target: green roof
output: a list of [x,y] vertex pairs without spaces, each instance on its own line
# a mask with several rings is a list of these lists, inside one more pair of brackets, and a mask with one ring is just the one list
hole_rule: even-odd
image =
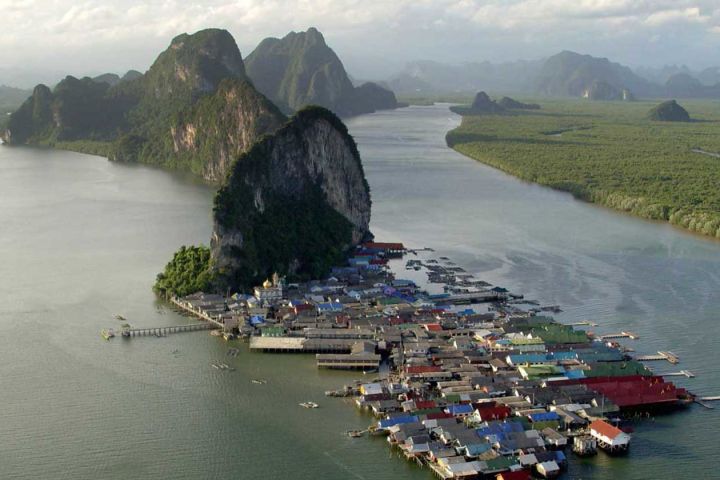
[[637,375],[651,376],[652,372],[639,362],[633,360],[628,361],[618,362],[602,362],[590,364],[590,370],[584,370],[585,377],[612,376]]

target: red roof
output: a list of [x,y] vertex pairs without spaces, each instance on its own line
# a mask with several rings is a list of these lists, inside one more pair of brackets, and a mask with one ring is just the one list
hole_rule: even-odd
[[492,407],[477,408],[478,413],[482,421],[493,420],[499,420],[504,419],[510,416],[511,412],[510,408],[506,406],[490,406]]
[[629,375],[630,376],[604,377],[593,377],[557,382],[563,384],[579,383],[586,385],[588,389],[592,390],[605,396],[619,407],[623,408],[676,402],[688,393],[683,389],[678,389],[674,384],[664,381],[663,377],[653,376]]
[[602,420],[595,420],[589,426],[591,430],[594,430],[600,434],[610,439],[616,438],[619,434],[623,433],[621,430],[606,422]]
[[496,475],[496,480],[530,480],[530,473],[524,470],[521,470],[513,472],[506,472],[500,473]]
[[416,399],[415,404],[416,409],[421,410],[435,408],[437,405],[434,401],[430,400],[417,400]]
[[367,242],[362,245],[363,247],[372,249],[391,250],[404,250],[405,248],[402,243],[396,243],[374,242]]
[[427,323],[429,324],[424,324],[425,329],[429,331],[436,332],[442,331],[443,329],[441,325],[437,323]]
[[432,413],[428,413],[425,417],[430,420],[434,419],[455,418],[452,414],[444,412],[436,412]]

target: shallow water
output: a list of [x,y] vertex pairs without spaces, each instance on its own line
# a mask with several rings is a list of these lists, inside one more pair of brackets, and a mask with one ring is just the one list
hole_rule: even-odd
[[[225,356],[229,345],[203,332],[105,342],[99,336],[100,329],[120,325],[111,315],[123,313],[134,326],[156,326],[190,322],[158,304],[150,289],[155,275],[180,245],[208,242],[212,189],[184,177],[151,168],[110,163],[100,158],[66,152],[4,147],[0,149],[0,383],[0,478],[111,479],[297,478],[430,479],[432,475],[391,455],[382,438],[349,439],[342,432],[367,425],[370,420],[339,399],[325,399],[323,392],[349,381],[349,374],[317,371],[312,356],[253,354],[244,349],[237,359]],[[720,394],[720,377],[714,367],[718,334],[720,243],[578,202],[567,195],[524,183],[446,149],[443,137],[459,120],[443,106],[410,108],[359,117],[347,123],[358,142],[373,195],[373,229],[379,239],[435,248],[482,278],[566,309],[560,319],[594,319],[601,333],[629,329],[642,336],[633,346],[642,354],[668,348],[681,356],[681,366],[653,365],[659,371],[690,369],[699,378],[676,381],[704,394]],[[711,476],[717,412],[694,408],[637,425],[631,455],[624,459],[597,458],[574,463],[567,478],[633,479]],[[209,365],[219,360],[238,370],[222,373]],[[321,409],[304,410],[296,403],[307,400],[319,401]],[[267,385],[252,384],[252,378],[268,379]]]

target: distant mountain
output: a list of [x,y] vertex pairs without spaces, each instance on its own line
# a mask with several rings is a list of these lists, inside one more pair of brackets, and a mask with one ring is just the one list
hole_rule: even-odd
[[648,113],[648,119],[656,121],[683,122],[690,122],[690,117],[688,112],[674,100],[670,100],[660,104],[652,109]]
[[637,75],[628,67],[612,62],[605,58],[599,58],[568,51],[564,51],[547,59],[544,64],[536,80],[536,89],[538,93],[553,96],[565,96],[580,97],[585,95],[594,88],[601,88],[606,91],[621,92],[626,89],[638,96],[656,96],[661,95],[662,91],[660,87]]
[[663,65],[665,66],[655,68],[651,67],[638,67],[634,69],[635,73],[645,79],[653,83],[660,85],[664,85],[668,80],[668,79],[674,75],[683,73],[685,74],[696,75],[690,68],[685,65]]
[[348,116],[371,112],[375,110],[397,108],[394,93],[372,83],[366,83],[356,88],[351,81],[341,61],[335,53],[326,43],[321,33],[316,28],[311,28],[304,32],[292,32],[281,39],[275,38],[265,38],[246,59],[247,73],[257,89],[287,112],[296,111],[307,105],[319,105],[327,108],[342,116]]
[[239,154],[247,150],[256,140],[280,127],[286,120],[280,111],[248,82],[240,52],[232,36],[225,30],[207,29],[192,35],[182,34],[175,38],[144,75],[132,71],[125,75],[126,81],[119,81],[116,75],[103,76],[104,81],[68,76],[52,90],[43,85],[36,86],[32,96],[12,115],[2,136],[5,142],[19,144],[29,143],[63,147],[103,154],[114,160],[137,161],[188,170],[216,183],[224,178],[230,165]]
[[143,74],[135,70],[131,70],[121,77],[119,75],[112,73],[106,73],[92,78],[95,82],[106,83],[111,86],[114,86],[122,82],[130,81],[138,78],[143,76]]
[[710,86],[704,84],[698,79],[688,74],[682,73],[671,76],[667,81],[665,85],[665,92],[666,96],[680,98],[720,98],[720,83]]
[[626,88],[618,88],[604,81],[594,80],[590,86],[583,91],[582,97],[590,100],[607,101],[634,101],[635,97],[632,92]]
[[455,65],[431,61],[416,61],[407,64],[403,70],[391,78],[388,83],[395,92],[401,95],[443,94],[454,93],[473,93],[481,90],[501,92],[531,92],[533,85],[533,80],[542,66],[542,61],[522,61],[502,63],[479,62]]
[[3,85],[0,85],[0,125],[5,120],[5,116],[16,109],[32,94],[31,90],[20,89]]

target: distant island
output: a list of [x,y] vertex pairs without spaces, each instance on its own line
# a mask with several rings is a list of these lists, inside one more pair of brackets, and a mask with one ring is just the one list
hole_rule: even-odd
[[580,100],[554,100],[544,104],[541,111],[517,111],[512,115],[496,115],[476,112],[465,106],[461,125],[446,135],[448,145],[463,154],[523,179],[572,193],[575,197],[653,220],[664,221],[701,234],[720,238],[720,194],[715,186],[720,184],[720,170],[717,157],[720,150],[720,118],[715,105],[707,102],[691,102],[693,116],[702,121],[689,123],[691,114],[674,100],[655,105],[647,102],[615,103],[591,103]]
[[461,115],[469,115],[498,114],[503,113],[509,110],[538,110],[541,108],[539,104],[533,103],[523,103],[507,96],[498,101],[492,100],[486,92],[482,91],[477,93],[471,106],[451,106],[450,110]]

